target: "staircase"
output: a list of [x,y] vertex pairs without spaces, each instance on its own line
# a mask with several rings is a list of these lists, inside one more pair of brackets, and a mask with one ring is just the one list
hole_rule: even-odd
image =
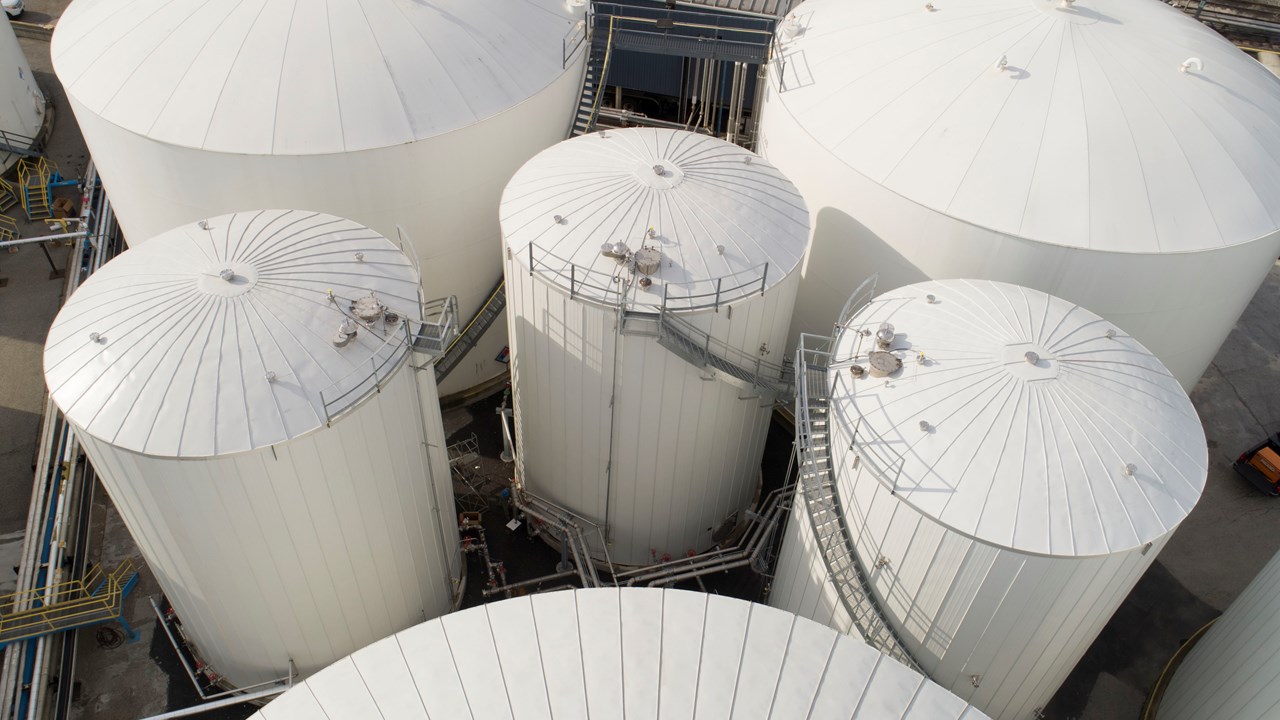
[[19,194],[17,189],[13,184],[0,177],[0,212],[6,212],[13,207],[19,202]]
[[[7,215],[0,215],[0,243],[19,239],[19,228],[15,219]],[[9,252],[17,252],[16,247],[11,247]]]
[[40,157],[40,152],[34,148],[36,142],[35,138],[30,137],[17,133],[0,129],[0,153],[4,154],[3,161],[6,165],[15,154],[21,158],[36,158]]
[[830,339],[803,334],[797,353],[796,446],[800,459],[796,502],[804,504],[831,580],[843,605],[866,642],[891,657],[914,669],[919,667],[876,605],[864,572],[855,553],[832,473],[829,437],[827,366],[830,360]]
[[591,12],[589,22],[589,40],[586,67],[579,102],[568,137],[574,137],[591,132],[599,112],[601,101],[600,94],[607,85],[606,79],[612,52],[613,16],[603,13]]
[[655,337],[658,344],[701,370],[709,371],[715,378],[737,387],[756,392],[777,402],[789,402],[793,392],[790,368],[766,362],[760,357],[754,357],[713,338],[706,332],[669,312],[649,312],[629,310],[623,313],[621,332],[626,335],[645,335]]
[[82,579],[0,597],[0,649],[11,643],[108,621],[121,619],[125,599],[138,582],[138,575],[131,560],[126,560],[108,575],[96,564]]
[[46,158],[40,157],[37,162],[31,162],[25,158],[21,159],[18,164],[20,199],[29,220],[52,218],[52,211],[49,186],[56,169]]
[[437,383],[442,382],[459,363],[492,325],[506,305],[504,280],[500,278],[488,299],[477,312],[462,332],[456,336],[434,363],[435,374]]

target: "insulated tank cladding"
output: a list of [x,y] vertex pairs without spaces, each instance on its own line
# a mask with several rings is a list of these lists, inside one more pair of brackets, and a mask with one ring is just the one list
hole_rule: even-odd
[[858,632],[850,611],[863,584],[849,573],[833,583],[831,571],[852,548],[873,602],[925,674],[997,719],[1024,720],[1043,708],[1201,495],[1207,474],[1207,447],[1200,422],[1185,392],[1158,359],[1127,333],[1082,307],[1031,289],[987,281],[949,280],[920,283],[885,293],[857,310],[855,301],[832,344],[826,381],[829,399],[806,402],[826,414],[832,473],[843,523],[826,522],[814,490],[798,493],[769,602],[848,632]]
[[[584,3],[579,0],[379,0],[259,0],[255,2],[211,2],[207,0],[75,0],[60,18],[51,49],[54,65],[128,241],[137,245],[177,225],[246,208],[275,207],[306,208],[349,218],[393,239],[403,227],[423,264],[423,284],[436,296],[455,295],[466,318],[482,306],[502,276],[497,208],[503,185],[523,162],[564,137],[577,105],[584,64]],[[506,343],[504,323],[498,322],[441,387],[446,394],[491,378],[507,368],[494,360]]]
[[768,717],[777,720],[988,720],[986,716],[951,693],[855,639],[793,614],[725,596],[671,589],[625,587],[540,593],[470,608],[409,629],[354,653],[273,700],[250,720],[312,720],[316,718],[660,718],[667,719]]
[[744,149],[711,137],[670,130],[607,130],[565,141],[539,154],[518,171],[505,190],[500,213],[504,236],[519,474],[527,489],[582,515],[608,532],[612,562],[634,566],[705,549],[743,518],[758,487],[764,440],[775,399],[789,391],[781,361],[808,227],[808,212],[793,186],[772,165]]
[[372,641],[450,610],[460,567],[451,485],[433,376],[412,368],[420,340],[440,334],[423,317],[419,271],[397,245],[355,222],[312,212],[271,210],[232,214],[181,227],[127,251],[93,274],[65,304],[49,332],[44,358],[46,382],[177,615],[196,654],[230,685],[242,687],[283,677],[293,664],[304,677]]
[[[0,31],[0,130],[6,134],[0,139],[4,144],[24,150],[36,144],[45,119],[45,99],[10,23],[5,21]],[[19,160],[19,154],[7,151],[0,159],[0,173],[6,172]]]
[[1158,0],[998,0],[983,3],[905,0],[807,0],[779,26],[780,49],[762,106],[760,152],[796,182],[815,218],[792,332],[826,334],[857,279],[877,271],[885,288],[933,279],[980,278],[1028,286],[1079,304],[1123,328],[1152,351],[1187,390],[1194,386],[1280,253],[1280,84],[1267,70],[1201,23]]
[[1280,710],[1280,565],[1280,554],[1277,554],[1192,647],[1173,674],[1153,716],[1157,720],[1266,720],[1275,717]]

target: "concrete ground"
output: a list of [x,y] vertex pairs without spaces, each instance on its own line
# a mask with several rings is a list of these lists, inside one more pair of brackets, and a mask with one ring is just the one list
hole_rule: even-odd
[[[40,363],[47,330],[61,303],[65,280],[50,277],[51,264],[39,247],[27,246],[14,253],[0,252],[0,346],[0,482],[0,594],[13,589],[14,577],[11,567],[16,564],[29,504],[35,447],[45,402],[45,387]],[[52,102],[55,118],[48,155],[67,177],[79,177],[86,165],[87,153],[60,86],[52,72],[47,41],[19,39],[38,82]],[[23,237],[50,233],[44,222],[28,222],[19,207],[13,207],[6,213],[18,220]],[[63,270],[70,253],[66,246],[48,247],[55,266]]]
[[[1280,546],[1280,500],[1263,496],[1230,471],[1230,461],[1268,433],[1280,431],[1280,269],[1273,270],[1191,397],[1203,420],[1210,448],[1210,474],[1203,498],[1046,709],[1048,719],[1132,720],[1166,660],[1186,637],[1225,608]],[[62,280],[49,280],[49,265],[38,249],[29,247],[16,254],[0,253],[0,313],[0,518],[0,594],[13,585],[11,568],[25,522],[32,478],[31,465],[44,398],[40,358],[44,336],[61,300]],[[73,717],[109,720],[134,718],[193,704],[197,697],[153,618],[148,600],[160,591],[146,572],[126,609],[126,617],[142,636],[137,643],[121,643],[114,625],[81,633],[78,678],[80,689]],[[43,88],[52,97],[59,118],[48,148],[67,176],[79,176],[88,157],[49,62],[47,41],[23,38],[22,45]],[[491,402],[451,411],[445,423],[454,441],[475,430],[487,457],[477,469],[490,490],[507,470],[494,458],[500,446]],[[108,500],[99,488],[93,511],[94,555],[109,565],[127,556],[141,561]],[[51,24],[68,0],[28,0],[27,23]],[[530,547],[538,556],[512,575],[520,575],[546,563],[545,547]],[[250,710],[240,708],[202,717],[244,718]],[[66,261],[66,248],[56,248],[54,258],[60,268]],[[27,225],[24,234],[44,233],[43,226]],[[520,558],[501,558],[520,567]]]

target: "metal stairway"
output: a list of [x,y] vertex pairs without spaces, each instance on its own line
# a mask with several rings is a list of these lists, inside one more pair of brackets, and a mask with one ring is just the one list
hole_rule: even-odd
[[601,103],[600,94],[607,84],[606,79],[612,52],[613,16],[603,13],[591,12],[589,17],[587,60],[579,101],[569,136],[574,137],[591,132],[599,112]]
[[830,361],[830,338],[821,338],[825,346],[820,349],[805,346],[819,338],[803,334],[797,352],[797,389],[795,405],[796,448],[800,457],[797,502],[803,502],[830,578],[843,605],[866,642],[893,658],[918,671],[919,667],[877,606],[853,546],[832,473],[829,439],[827,368]]
[[0,212],[5,212],[14,206],[19,202],[19,196],[17,188],[11,183],[0,177]]
[[4,154],[5,163],[14,155],[24,158],[38,158],[41,153],[34,147],[36,143],[35,138],[0,129],[0,153]]
[[622,334],[654,336],[660,345],[696,367],[713,373],[714,377],[737,387],[753,391],[779,402],[789,402],[793,392],[790,368],[766,362],[760,357],[752,357],[713,338],[706,332],[668,312],[629,311],[623,313],[621,328]]
[[0,614],[0,648],[11,643],[108,621],[117,620],[122,622],[123,602],[138,582],[138,575],[131,560],[126,560],[108,575],[98,566],[94,566],[83,580],[76,580],[17,593],[0,598],[0,609],[8,609]]
[[437,383],[441,382],[460,362],[492,325],[498,316],[505,308],[505,282],[501,277],[496,286],[491,292],[488,298],[468,324],[448,345],[435,361],[434,368]]

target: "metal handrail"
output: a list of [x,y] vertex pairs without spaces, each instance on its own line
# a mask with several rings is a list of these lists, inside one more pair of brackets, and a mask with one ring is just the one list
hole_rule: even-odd
[[[94,593],[101,581],[101,568],[96,574],[92,573],[83,580],[73,580],[50,587],[76,586],[78,596],[14,612],[0,616],[0,634],[24,633],[18,636],[6,638],[5,642],[13,642],[74,625],[66,621],[98,615],[104,611],[114,611],[121,605],[125,589],[136,570],[131,560],[124,560],[106,579],[106,585],[102,593]],[[68,590],[60,590],[53,598],[73,594]],[[36,592],[48,591],[48,587],[40,588]]]
[[760,356],[754,356],[717,338],[686,320],[663,310],[655,316],[649,316],[658,323],[659,333],[672,333],[701,341],[703,348],[703,364],[709,364],[713,356],[736,367],[770,389],[777,390],[786,390],[794,378],[793,369],[786,365],[766,361]]
[[[795,402],[796,451],[802,459],[798,484],[806,502],[808,519],[821,552],[823,564],[842,604],[860,633],[869,644],[914,669],[919,670],[919,666],[875,602],[874,595],[869,586],[839,502],[838,492],[829,468],[824,470],[817,455],[816,430],[811,412],[818,399],[810,397],[807,376],[810,368],[825,372],[829,370],[835,341],[829,337],[801,334],[796,352],[796,370],[797,376]],[[837,524],[839,530],[824,535],[815,516],[815,506],[819,512],[830,513]],[[854,578],[841,581],[835,568],[836,553],[851,562]],[[856,583],[858,591],[867,607],[861,609],[857,598],[851,597],[852,583]],[[827,539],[834,539],[838,545],[828,544]],[[872,627],[868,620],[874,621],[879,627]],[[826,481],[816,480],[815,475]]]
[[[684,282],[664,282],[662,298],[656,302],[645,302],[640,293],[626,293],[627,308],[661,312],[665,310],[688,311],[718,309],[723,305],[757,294],[763,294],[767,288],[770,263],[766,262],[710,280],[699,280]],[[617,272],[609,273],[579,265],[531,242],[527,248],[528,271],[530,275],[537,273],[559,286],[568,287],[571,299],[583,296],[587,300],[614,307],[622,303],[627,282],[625,266],[619,265]]]

